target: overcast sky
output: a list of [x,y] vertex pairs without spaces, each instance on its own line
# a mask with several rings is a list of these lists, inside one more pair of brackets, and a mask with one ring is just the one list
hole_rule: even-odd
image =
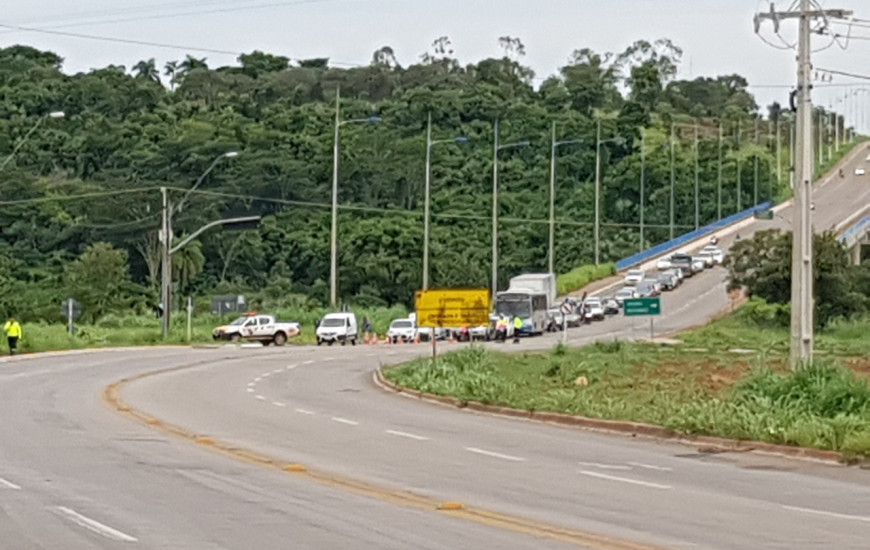
[[[539,80],[554,73],[575,49],[587,47],[600,52],[620,52],[637,39],[669,38],[685,51],[679,78],[738,73],[747,77],[760,104],[765,105],[774,100],[786,103],[788,89],[762,86],[791,85],[795,79],[795,53],[766,45],[754,34],[752,15],[763,3],[751,0],[250,0],[6,0],[0,24],[179,46],[175,48],[117,43],[62,35],[0,28],[0,46],[23,44],[54,51],[65,59],[64,70],[73,73],[114,64],[131,66],[141,59],[156,58],[161,67],[166,60],[181,59],[188,53],[207,58],[210,66],[235,64],[238,53],[259,50],[295,58],[330,57],[333,63],[368,64],[373,51],[385,45],[393,47],[401,64],[415,63],[436,37],[447,35],[452,39],[456,56],[463,64],[502,54],[497,38],[507,35],[520,38],[528,51],[523,63],[533,68]],[[845,51],[836,44],[815,56],[814,66],[870,75],[870,40],[852,40]],[[854,94],[860,80],[835,75],[830,87],[816,87],[815,101],[835,106],[849,88],[856,99],[850,105],[870,107],[870,94]],[[854,9],[854,16],[870,21],[870,3],[865,0],[823,0],[824,8]],[[783,22],[782,39],[794,43],[797,21]],[[778,45],[783,45],[768,22],[762,28],[763,37]],[[857,35],[870,38],[870,22],[851,31]],[[816,49],[830,44],[830,38],[818,36],[813,39]],[[784,11],[791,3],[780,0],[776,7]],[[849,28],[838,25],[837,32],[846,35]],[[228,53],[197,51],[192,48],[223,51]]]

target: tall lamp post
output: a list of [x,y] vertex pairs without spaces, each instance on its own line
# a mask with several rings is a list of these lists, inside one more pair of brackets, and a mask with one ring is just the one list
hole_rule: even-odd
[[601,174],[600,157],[601,145],[611,142],[616,143],[622,143],[625,141],[622,137],[618,137],[601,140],[601,118],[597,119],[596,134],[596,150],[595,173],[594,206],[594,257],[595,265],[599,265],[600,261],[600,220],[601,216],[600,211],[600,200]]
[[337,289],[338,277],[337,262],[338,246],[337,242],[338,222],[338,187],[340,148],[339,133],[340,127],[347,124],[362,123],[378,123],[382,120],[377,116],[371,116],[367,118],[340,120],[340,91],[336,89],[335,121],[334,126],[334,145],[333,170],[331,221],[330,244],[330,305],[334,310],[337,306]]
[[23,145],[28,141],[31,136],[42,124],[48,118],[56,119],[65,117],[65,113],[62,111],[53,111],[38,118],[36,122],[15,146],[8,156],[0,164],[0,170],[1,172],[13,158]]
[[493,171],[492,208],[492,268],[491,295],[494,299],[498,289],[498,153],[502,150],[511,148],[524,147],[529,145],[529,141],[522,141],[501,145],[499,142],[499,121],[497,118],[494,123]]
[[431,174],[431,150],[434,145],[442,143],[454,143],[458,144],[470,142],[469,138],[461,136],[450,139],[435,140],[433,141],[431,136],[432,128],[431,111],[427,120],[427,135],[426,156],[424,206],[424,229],[423,274],[423,290],[429,289],[429,252],[430,230]]
[[162,201],[162,221],[160,234],[161,252],[161,291],[162,313],[162,332],[164,339],[168,338],[170,329],[171,301],[171,289],[172,279],[171,270],[172,240],[173,236],[172,223],[173,213],[180,212],[182,207],[191,194],[196,190],[206,177],[222,159],[236,158],[239,154],[236,150],[220,154],[198,178],[193,186],[188,190],[177,204],[173,205],[169,200],[167,188],[161,187]]
[[556,141],[556,124],[554,120],[552,124],[551,141],[550,183],[549,196],[549,236],[548,259],[548,273],[555,273],[555,195],[556,179],[555,175],[556,167],[556,151],[558,147],[564,145],[581,143],[585,140],[579,139]]

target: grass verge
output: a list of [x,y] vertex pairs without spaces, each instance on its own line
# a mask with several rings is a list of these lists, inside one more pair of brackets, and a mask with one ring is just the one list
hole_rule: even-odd
[[557,290],[559,295],[564,295],[580,289],[593,282],[610,276],[616,273],[616,268],[614,263],[607,263],[598,265],[584,265],[576,268],[567,273],[558,275],[557,278]]
[[471,347],[435,360],[420,360],[384,372],[387,378],[400,385],[435,394],[534,411],[558,412],[597,418],[640,422],[658,425],[692,435],[708,435],[839,451],[851,458],[870,457],[870,360],[853,355],[858,351],[866,357],[870,320],[839,324],[819,339],[821,357],[814,365],[792,372],[786,367],[787,333],[783,329],[762,328],[736,315],[684,334],[683,344],[674,346],[621,342],[601,342],[573,350],[559,346],[547,353],[508,354]]
[[[160,319],[148,316],[131,316],[107,315],[94,324],[76,325],[75,335],[70,338],[66,326],[59,324],[23,322],[23,337],[19,345],[21,353],[48,351],[108,347],[143,346],[163,344],[213,344],[212,331],[215,327],[232,321],[236,316],[221,316],[206,314],[194,316],[192,324],[192,338],[187,341],[187,323],[185,314],[177,314],[172,317],[172,327],[169,340],[163,340]],[[313,344],[315,340],[315,322],[330,311],[323,309],[279,310],[273,313],[281,320],[301,322],[302,334],[292,339],[289,344]],[[365,316],[371,318],[374,330],[380,334],[384,333],[393,319],[407,316],[407,311],[402,308],[354,308],[362,332],[362,321]]]

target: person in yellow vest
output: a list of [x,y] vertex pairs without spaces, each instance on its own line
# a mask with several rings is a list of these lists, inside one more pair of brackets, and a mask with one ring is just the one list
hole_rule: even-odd
[[519,343],[519,336],[521,331],[523,327],[523,321],[519,316],[515,316],[513,320],[513,337],[514,335],[513,343]]
[[9,348],[10,355],[14,355],[17,350],[18,343],[22,336],[22,331],[21,326],[17,320],[11,316],[4,326],[4,331],[6,335]]

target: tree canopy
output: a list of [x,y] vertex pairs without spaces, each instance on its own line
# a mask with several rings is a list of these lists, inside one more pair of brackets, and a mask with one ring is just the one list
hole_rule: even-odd
[[[720,178],[722,215],[778,194],[772,128],[765,122],[760,136],[751,133],[761,119],[746,81],[738,75],[675,81],[681,50],[667,40],[637,42],[620,54],[577,49],[558,73],[535,85],[534,73],[521,63],[526,48],[517,37],[498,38],[505,55],[462,66],[455,58],[449,37],[439,37],[417,63],[402,68],[389,45],[376,50],[368,67],[335,68],[324,58],[291,63],[287,57],[256,51],[239,57],[239,66],[212,68],[207,60],[190,56],[158,68],[152,59],[67,76],[57,55],[20,45],[0,50],[0,158],[19,148],[0,176],[0,310],[50,318],[67,293],[82,293],[88,265],[102,264],[100,280],[112,276],[111,292],[125,295],[95,304],[100,311],[156,301],[157,254],[161,185],[178,201],[218,156],[236,150],[240,156],[221,160],[173,218],[176,239],[212,220],[245,213],[265,216],[261,229],[250,233],[207,232],[176,259],[176,294],[257,291],[274,286],[324,302],[328,294],[330,213],[336,93],[340,93],[340,117],[344,122],[380,116],[381,124],[342,124],[340,129],[339,228],[340,297],[345,301],[370,304],[409,304],[421,281],[426,119],[431,112],[434,140],[468,137],[468,144],[440,143],[432,149],[431,281],[434,286],[489,286],[493,124],[499,118],[502,143],[528,140],[531,145],[499,153],[500,276],[502,284],[519,272],[544,270],[547,264],[550,134],[554,123],[558,140],[583,140],[559,149],[556,165],[556,267],[561,273],[591,261],[596,120],[602,124],[602,171],[603,261],[620,258],[668,237],[671,173],[675,182],[677,233],[694,228],[694,186],[698,171],[701,224],[717,218]],[[640,244],[638,228],[642,201],[647,228]],[[66,112],[63,120],[44,118],[56,109]],[[126,277],[117,277],[117,262],[124,262]],[[645,195],[640,201],[640,178],[643,169]]]

